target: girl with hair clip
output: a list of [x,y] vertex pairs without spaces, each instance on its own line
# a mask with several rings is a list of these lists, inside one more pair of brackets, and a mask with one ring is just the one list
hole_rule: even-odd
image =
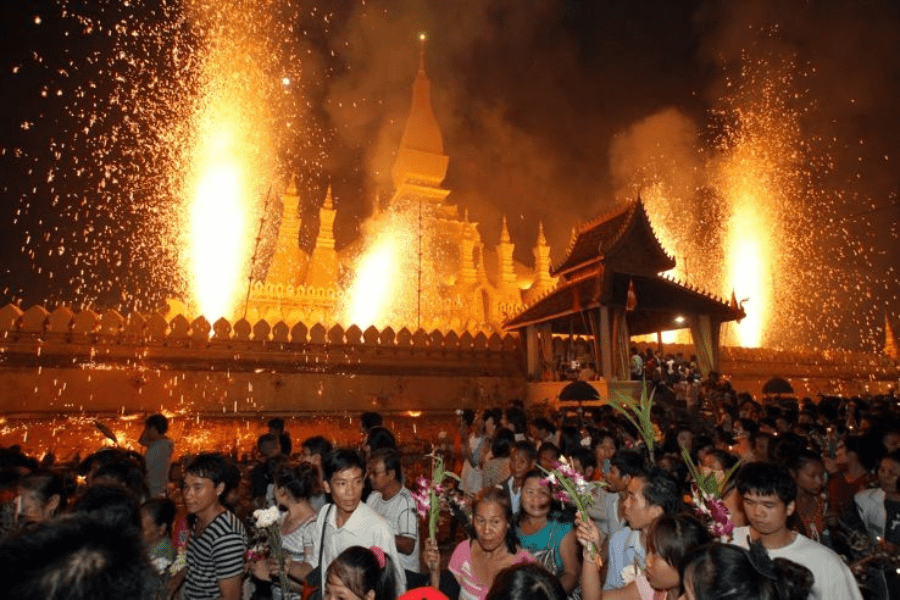
[[680,562],[679,571],[684,588],[683,600],[806,600],[809,596],[813,581],[813,576],[809,569],[784,558],[771,559],[760,543],[752,544],[749,551],[734,545],[715,543],[693,550]]
[[328,567],[325,580],[324,600],[396,600],[396,588],[394,576],[394,568],[390,557],[380,547],[365,548],[361,546],[351,546],[343,551]]
[[[603,590],[597,565],[586,556],[582,572],[582,596],[586,600],[675,600],[680,597],[682,582],[679,571],[679,564],[689,552],[709,542],[711,537],[705,526],[691,515],[680,515],[674,517],[662,516],[651,525],[646,535],[646,563],[644,573],[640,573],[622,588],[610,590]],[[578,539],[585,545],[590,541],[599,543],[599,533],[595,525],[589,519],[580,521],[578,528]]]

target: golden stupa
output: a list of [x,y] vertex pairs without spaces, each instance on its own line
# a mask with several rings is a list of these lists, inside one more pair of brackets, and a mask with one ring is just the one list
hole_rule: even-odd
[[388,202],[375,201],[375,211],[361,226],[359,236],[343,248],[336,248],[333,227],[337,211],[330,186],[319,210],[319,227],[311,252],[299,244],[303,203],[293,179],[282,195],[282,214],[275,249],[263,280],[252,283],[246,318],[289,323],[295,322],[384,327],[450,331],[501,331],[501,322],[553,288],[556,280],[550,276],[550,250],[540,225],[534,252],[533,268],[514,260],[514,247],[504,217],[499,245],[487,248],[476,223],[447,200],[452,191],[442,187],[450,159],[444,152],[443,136],[431,104],[431,83],[426,72],[423,45],[412,91],[411,106],[392,170],[392,190]]

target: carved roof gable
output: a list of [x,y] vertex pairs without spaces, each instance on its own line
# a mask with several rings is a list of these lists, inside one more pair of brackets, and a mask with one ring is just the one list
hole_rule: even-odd
[[675,259],[668,255],[657,238],[642,201],[639,196],[634,202],[614,213],[603,216],[582,226],[573,238],[565,259],[551,270],[552,276],[568,276],[600,262],[610,264],[617,270],[644,273],[659,273],[675,267]]

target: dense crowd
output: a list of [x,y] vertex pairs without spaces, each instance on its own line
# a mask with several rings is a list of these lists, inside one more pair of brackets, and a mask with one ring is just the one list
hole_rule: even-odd
[[[5,597],[20,599],[283,599],[382,600],[436,598],[468,600],[765,599],[900,599],[900,407],[895,396],[803,399],[770,397],[760,402],[713,376],[700,381],[689,362],[640,357],[632,362],[636,376],[648,377],[654,390],[650,424],[612,406],[551,413],[513,401],[506,408],[458,411],[458,436],[442,436],[429,456],[404,451],[410,441],[396,438],[376,412],[362,414],[359,448],[334,448],[326,431],[295,446],[281,419],[275,417],[258,440],[256,459],[239,461],[215,450],[175,459],[178,440],[167,438],[168,422],[163,415],[149,415],[140,439],[143,454],[106,446],[74,465],[40,461],[16,447],[0,449],[0,563]],[[445,480],[434,496],[441,509],[436,535],[431,537],[417,496],[437,459],[459,477]],[[565,473],[583,484],[588,504],[581,512],[558,486]],[[711,497],[698,493],[713,483]]]

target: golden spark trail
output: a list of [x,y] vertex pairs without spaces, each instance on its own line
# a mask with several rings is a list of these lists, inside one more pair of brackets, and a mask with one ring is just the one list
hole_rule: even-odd
[[202,0],[190,3],[191,14],[203,36],[201,89],[193,111],[192,132],[184,194],[186,209],[183,245],[187,265],[189,294],[195,313],[213,321],[222,316],[231,318],[239,311],[249,272],[255,226],[261,196],[272,180],[276,167],[272,98],[281,91],[282,80],[266,71],[272,56],[264,35],[258,35],[269,20],[265,3],[239,8]]

